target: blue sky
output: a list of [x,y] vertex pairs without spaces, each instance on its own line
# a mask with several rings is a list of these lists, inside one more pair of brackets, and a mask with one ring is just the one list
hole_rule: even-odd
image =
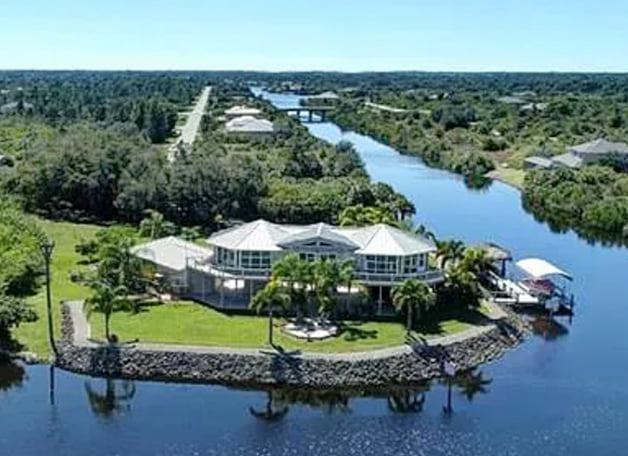
[[363,71],[368,70],[516,71],[628,71],[628,0],[341,0],[97,0],[2,0],[0,11],[0,68],[75,69],[222,69]]

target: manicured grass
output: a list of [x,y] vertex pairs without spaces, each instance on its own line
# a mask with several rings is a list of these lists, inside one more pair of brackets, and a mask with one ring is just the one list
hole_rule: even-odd
[[[70,272],[78,270],[82,267],[76,263],[82,258],[74,251],[74,246],[83,239],[90,239],[100,228],[93,225],[87,225],[39,220],[40,225],[46,233],[55,243],[51,266],[51,284],[55,329],[57,338],[60,334],[60,300],[83,299],[89,295],[89,290],[85,287],[70,281]],[[46,304],[44,283],[42,278],[42,286],[37,294],[28,298],[28,303],[32,305],[39,317],[36,322],[23,324],[13,330],[13,337],[23,346],[23,350],[33,352],[45,359],[49,353],[47,330],[47,323]]]
[[[135,315],[124,312],[116,313],[112,318],[112,330],[123,340],[139,339],[144,342],[250,348],[267,347],[267,318],[262,316],[230,316],[201,305],[189,302],[180,302],[143,307],[141,312]],[[77,263],[82,259],[73,249],[80,240],[92,238],[101,227],[97,226],[40,220],[40,224],[49,237],[56,242],[51,268],[54,321],[56,337],[60,337],[60,300],[86,299],[91,292],[88,288],[70,281],[70,273],[85,267]],[[402,323],[388,322],[366,322],[362,323],[348,323],[344,331],[339,337],[317,342],[303,342],[282,334],[277,326],[275,333],[275,342],[287,349],[315,352],[352,352],[402,345],[405,341],[405,329]],[[39,316],[38,321],[21,325],[13,330],[13,336],[25,349],[45,358],[49,355],[45,293],[43,281],[39,293],[27,299]],[[444,318],[423,331],[420,336],[431,337],[463,331],[472,325],[472,318]],[[102,337],[104,324],[101,314],[93,314],[91,321],[94,337]]]
[[[230,316],[198,304],[187,302],[178,302],[144,307],[140,313],[134,315],[126,312],[119,312],[114,314],[111,321],[112,332],[116,333],[122,340],[138,339],[142,342],[189,345],[199,345],[250,348],[267,347],[267,338],[268,318],[263,316]],[[280,321],[276,319],[275,343],[281,345],[284,349],[317,352],[352,352],[403,345],[406,339],[405,328],[401,323],[391,322],[378,322],[348,323],[344,331],[339,337],[313,342],[300,341],[279,332]],[[430,326],[429,331],[417,335],[431,337],[459,332],[471,327],[470,323],[455,319],[449,319]],[[103,315],[93,314],[90,321],[93,336],[102,338],[104,333]]]
[[518,189],[522,189],[525,176],[525,171],[518,169],[511,168],[507,168],[502,166],[498,166],[495,170],[491,171],[488,175],[492,178],[500,181],[510,185]]

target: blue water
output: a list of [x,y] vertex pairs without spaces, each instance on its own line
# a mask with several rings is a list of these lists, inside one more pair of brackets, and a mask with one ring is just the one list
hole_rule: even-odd
[[[248,407],[265,408],[267,392],[234,390],[223,387],[134,382],[132,398],[120,402],[115,412],[107,417],[92,408],[84,385],[88,381],[102,391],[106,381],[55,371],[54,406],[50,402],[50,369],[43,366],[27,368],[21,386],[4,387],[0,369],[0,454],[184,455],[271,454],[300,455],[497,454],[501,455],[560,454],[587,455],[626,454],[628,438],[628,249],[589,244],[572,233],[554,234],[546,225],[536,222],[521,206],[519,192],[498,182],[481,191],[469,190],[456,175],[426,167],[416,158],[399,155],[395,151],[364,136],[342,131],[330,123],[307,124],[312,134],[333,143],[345,138],[354,143],[373,179],[389,183],[412,200],[417,207],[417,221],[426,224],[441,237],[457,237],[469,242],[492,240],[510,248],[516,258],[541,255],[574,274],[573,291],[577,297],[576,314],[572,321],[560,320],[563,336],[552,339],[535,335],[501,359],[480,369],[485,378],[492,381],[470,401],[457,389],[453,392],[453,414],[443,413],[447,393],[443,386],[433,385],[420,412],[403,414],[390,411],[386,397],[356,395],[333,405],[320,400],[316,406],[293,402],[283,417],[271,422],[254,417]],[[279,106],[293,106],[299,101],[295,96],[273,95],[270,99]],[[117,395],[125,393],[121,383],[116,382]]]

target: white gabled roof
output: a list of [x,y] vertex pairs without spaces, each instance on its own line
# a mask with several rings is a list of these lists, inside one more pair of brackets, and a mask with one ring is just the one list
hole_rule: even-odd
[[278,245],[281,241],[289,236],[292,233],[278,225],[261,220],[256,221],[218,232],[213,235],[206,241],[211,245],[233,250],[258,251],[281,251],[282,249]]
[[252,116],[239,116],[225,123],[226,130],[230,132],[272,133],[274,130],[273,124],[271,121],[264,119],[259,119]]
[[434,244],[422,237],[410,234],[399,229],[383,224],[379,224],[373,227],[372,234],[366,243],[356,253],[364,255],[394,255],[399,256],[426,253],[435,250]]
[[149,261],[159,266],[167,268],[176,271],[182,271],[185,269],[189,259],[206,260],[212,256],[211,250],[190,242],[171,236],[152,241],[136,246],[131,249],[132,253],[143,260]]
[[530,276],[537,279],[541,279],[553,276],[561,276],[570,280],[572,279],[571,275],[545,260],[537,258],[527,258],[516,262],[516,265]]
[[353,228],[338,227],[325,224],[305,225],[305,226],[273,224],[264,220],[259,220],[215,233],[206,241],[211,245],[233,250],[276,251],[284,250],[282,246],[300,242],[305,242],[309,239],[323,239],[340,244],[344,244],[350,249],[361,255],[395,255],[399,256],[426,253],[436,250],[434,244],[424,237],[408,233],[397,228],[382,224],[367,227]]

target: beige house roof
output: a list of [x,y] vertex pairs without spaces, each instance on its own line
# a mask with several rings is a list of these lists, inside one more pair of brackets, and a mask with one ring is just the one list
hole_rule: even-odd
[[178,272],[185,270],[188,260],[195,259],[201,261],[208,260],[213,254],[212,250],[184,240],[176,237],[170,236],[145,243],[132,248],[131,252],[138,257],[144,260],[149,261],[159,266]]
[[421,236],[415,235],[385,224],[380,224],[367,227],[354,227],[348,228],[334,226],[322,223],[311,225],[281,225],[268,222],[264,220],[259,220],[215,233],[207,240],[208,244],[232,250],[281,251],[288,246],[301,242],[305,243],[311,240],[320,240],[337,244],[343,244],[345,248],[358,254],[367,255],[391,255],[398,256],[411,255],[431,252],[435,250],[434,244],[429,240]]

